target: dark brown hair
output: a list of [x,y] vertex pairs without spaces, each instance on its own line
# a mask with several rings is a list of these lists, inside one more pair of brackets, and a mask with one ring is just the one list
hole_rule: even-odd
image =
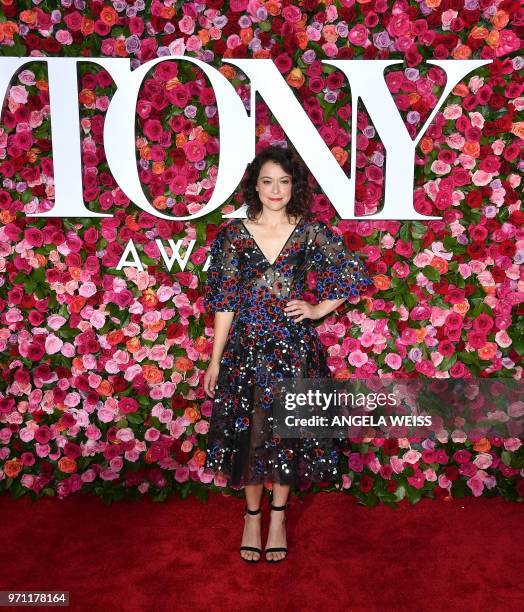
[[247,207],[247,218],[253,221],[263,209],[256,190],[256,186],[262,165],[269,161],[273,162],[281,166],[284,171],[292,177],[292,193],[291,198],[286,207],[287,216],[301,217],[310,215],[310,206],[312,193],[308,183],[308,170],[300,158],[289,149],[272,144],[261,151],[248,166],[247,173],[243,182],[243,194]]

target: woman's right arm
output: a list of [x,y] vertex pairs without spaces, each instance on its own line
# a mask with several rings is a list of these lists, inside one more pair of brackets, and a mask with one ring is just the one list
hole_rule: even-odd
[[234,317],[234,311],[215,311],[213,350],[210,363],[204,377],[204,390],[209,397],[213,398],[215,394],[215,387],[217,382],[221,358],[228,336],[229,331]]

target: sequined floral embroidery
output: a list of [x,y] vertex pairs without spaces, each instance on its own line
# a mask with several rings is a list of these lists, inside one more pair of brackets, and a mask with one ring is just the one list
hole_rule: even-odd
[[330,378],[324,348],[319,339],[311,318],[295,323],[283,310],[290,299],[301,299],[308,288],[306,277],[311,272],[315,278],[315,289],[319,300],[344,298],[357,295],[371,284],[365,266],[357,256],[348,252],[342,237],[319,221],[310,221],[302,218],[274,262],[270,264],[241,219],[233,219],[220,229],[212,245],[205,299],[207,308],[214,312],[231,310],[235,313],[221,360],[208,437],[206,467],[224,473],[232,487],[265,482],[299,485],[303,481],[335,480],[339,477],[339,453],[336,441],[326,439],[290,440],[274,438],[272,428],[272,385],[283,378]]

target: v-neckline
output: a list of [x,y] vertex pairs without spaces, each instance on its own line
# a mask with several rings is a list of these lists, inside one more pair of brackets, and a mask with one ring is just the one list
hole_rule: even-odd
[[274,266],[281,256],[284,250],[297,229],[301,223],[304,217],[301,217],[290,234],[273,262],[270,262],[268,258],[258,244],[255,238],[251,232],[244,223],[242,220],[241,223],[243,227],[250,237],[258,250],[270,267]]

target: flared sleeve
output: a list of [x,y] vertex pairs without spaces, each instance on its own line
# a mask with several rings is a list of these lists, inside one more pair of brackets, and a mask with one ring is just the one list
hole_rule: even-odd
[[227,225],[219,230],[212,244],[210,251],[211,260],[207,273],[207,282],[205,292],[205,307],[212,312],[236,311],[239,305],[239,257],[231,235],[231,227]]
[[345,244],[343,236],[337,234],[325,224],[319,222],[319,229],[315,237],[313,258],[314,264],[313,268],[316,276],[316,291],[319,301],[346,298],[357,296],[373,284],[366,267],[358,255],[349,251]]

